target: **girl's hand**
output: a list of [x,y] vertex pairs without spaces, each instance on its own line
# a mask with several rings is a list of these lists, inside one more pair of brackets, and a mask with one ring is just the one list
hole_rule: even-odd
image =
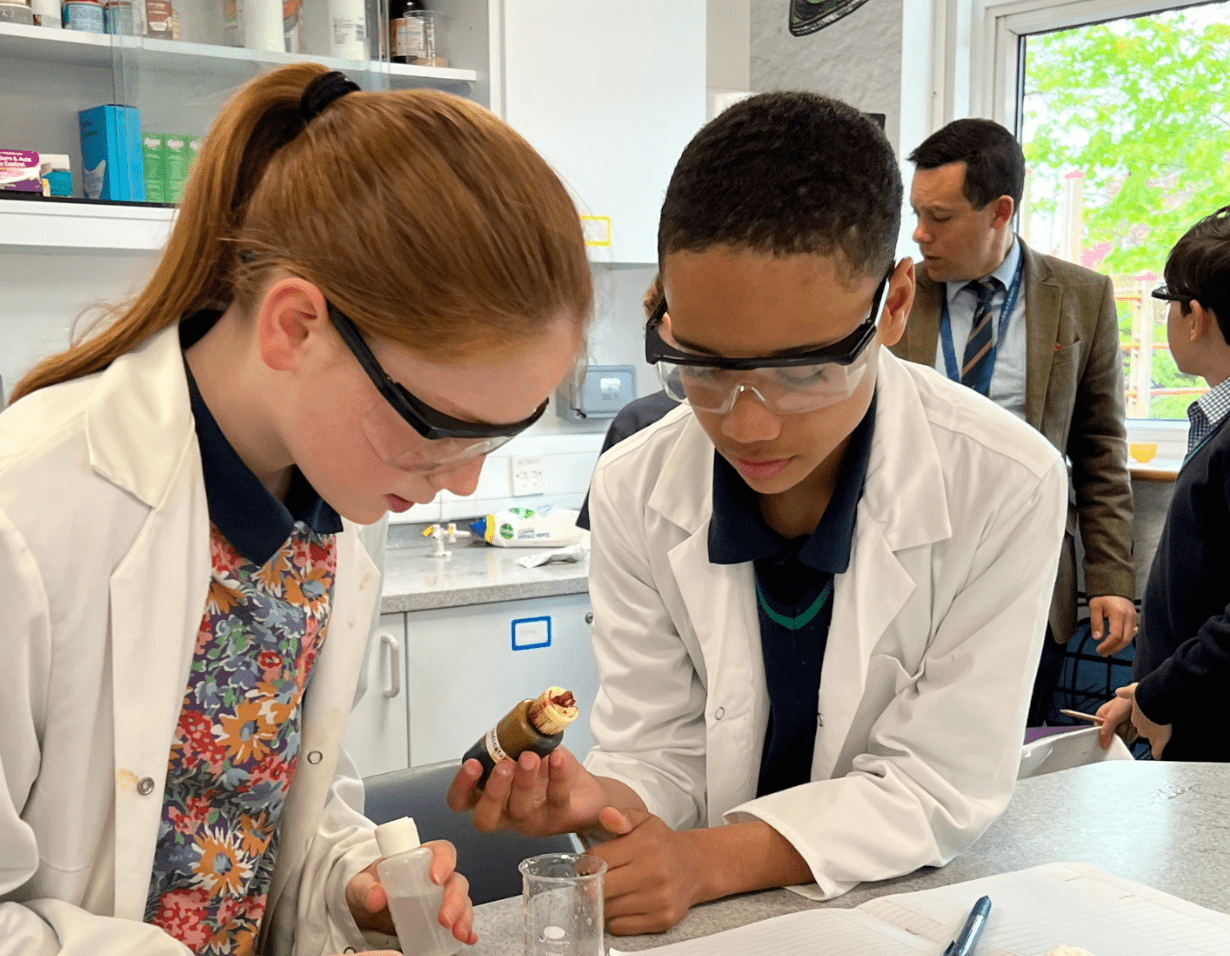
[[472,823],[480,831],[512,830],[528,836],[544,836],[583,830],[597,824],[599,811],[610,802],[598,780],[565,747],[557,747],[545,759],[529,752],[522,753],[517,761],[505,760],[496,764],[482,792],[476,788],[483,769],[476,759],[466,761],[455,776],[447,797],[449,806],[456,811],[473,810]]
[[[430,876],[433,882],[444,887],[443,901],[438,917],[441,925],[452,930],[453,937],[469,945],[476,943],[478,938],[473,931],[473,908],[468,895],[468,880],[456,870],[456,850],[449,841],[431,841],[423,844],[431,849],[433,854]],[[346,889],[346,900],[356,924],[362,930],[378,931],[390,935],[397,935],[388,910],[387,896],[376,872],[377,860],[352,878]]]

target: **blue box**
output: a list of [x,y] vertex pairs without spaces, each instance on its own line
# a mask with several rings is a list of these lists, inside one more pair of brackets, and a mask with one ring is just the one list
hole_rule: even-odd
[[83,167],[83,188],[87,198],[108,200],[141,201],[145,199],[144,170],[139,109],[135,107],[115,105],[102,105],[79,113]]

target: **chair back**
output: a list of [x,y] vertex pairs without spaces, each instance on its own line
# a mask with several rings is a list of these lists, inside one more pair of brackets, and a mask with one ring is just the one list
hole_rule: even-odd
[[546,853],[579,851],[579,842],[571,834],[533,838],[506,831],[486,833],[474,829],[469,814],[450,810],[445,799],[450,784],[460,766],[460,761],[446,761],[386,773],[365,778],[365,817],[378,824],[405,816],[414,817],[421,838],[425,841],[440,839],[449,840],[457,848],[458,870],[470,881],[470,898],[475,905],[521,894],[522,880],[517,865],[525,858]]

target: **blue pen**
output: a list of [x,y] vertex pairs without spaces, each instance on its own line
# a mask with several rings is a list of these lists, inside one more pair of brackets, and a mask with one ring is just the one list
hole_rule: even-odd
[[989,897],[983,896],[974,905],[964,926],[956,938],[948,945],[942,956],[970,956],[989,916],[991,905]]

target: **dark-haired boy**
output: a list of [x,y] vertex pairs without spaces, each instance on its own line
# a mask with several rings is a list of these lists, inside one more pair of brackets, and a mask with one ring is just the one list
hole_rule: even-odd
[[1033,251],[1013,231],[1011,223],[1023,196],[1025,161],[1021,147],[1010,131],[990,119],[968,118],[953,121],[927,138],[907,157],[916,167],[909,198],[918,221],[913,236],[925,260],[906,333],[892,349],[899,357],[929,365],[983,394],[1038,430],[1071,461],[1071,490],[1066,537],[1027,723],[1038,726],[1048,721],[1065,649],[1077,626],[1077,574],[1075,534],[1079,523],[1091,628],[1099,653],[1108,656],[1130,643],[1136,631],[1136,577],[1132,556],[1132,490],[1127,466],[1124,397],[1117,313],[1111,279],[1086,268]]
[[1142,606],[1142,624],[1133,662],[1134,683],[1118,690],[1117,697],[1097,711],[1104,719],[1100,735],[1105,748],[1117,726],[1128,718],[1151,743],[1155,759],[1230,762],[1230,737],[1225,733],[1224,717],[1230,662],[1230,498],[1230,343],[1230,206],[1226,206],[1195,224],[1170,251],[1164,270],[1164,283],[1152,296],[1168,303],[1167,327],[1169,348],[1179,371],[1203,377],[1211,389],[1189,406],[1188,454],[1177,478],[1167,517],[1152,564]]
[[699,902],[747,890],[815,882],[799,892],[826,899],[869,881],[945,863],[975,839],[1006,806],[1016,775],[1028,693],[1039,651],[1062,535],[1066,477],[1055,449],[1013,417],[926,369],[898,361],[884,349],[901,335],[914,293],[912,263],[893,263],[903,189],[892,150],[876,126],[847,105],[811,94],[773,92],[744,100],[707,125],[684,150],[667,191],[658,237],[666,300],[646,327],[647,349],[667,389],[686,403],[602,456],[592,485],[594,642],[601,683],[591,723],[596,743],[583,768],[566,750],[498,765],[481,797],[473,789],[478,761],[462,765],[448,799],[455,808],[473,807],[475,826],[529,832],[588,831],[605,861],[608,927],[617,934],[665,930]]

